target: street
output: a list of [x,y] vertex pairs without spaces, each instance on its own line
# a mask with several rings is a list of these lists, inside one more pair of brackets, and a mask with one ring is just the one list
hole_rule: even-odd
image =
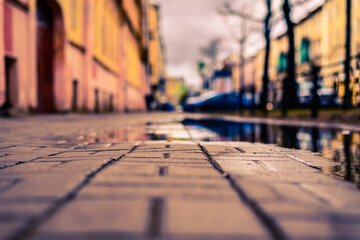
[[198,119],[207,115],[172,113],[160,113],[113,115],[49,115],[0,119],[0,239],[171,239],[360,239],[360,193],[355,184],[330,174],[336,163],[313,152],[280,147],[274,144],[268,144],[233,141],[202,141],[216,139],[213,132],[184,124],[184,119]]

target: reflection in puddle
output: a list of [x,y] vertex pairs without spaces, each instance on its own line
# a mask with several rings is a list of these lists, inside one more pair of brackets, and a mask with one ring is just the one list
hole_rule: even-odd
[[[94,143],[118,142],[129,141],[136,141],[159,140],[187,140],[191,139],[189,132],[181,123],[177,122],[168,122],[150,123],[136,125],[131,125],[121,129],[112,130],[97,134],[97,133],[90,134],[86,137],[82,139],[77,139],[85,142]],[[202,128],[199,135],[204,136],[204,132],[210,132],[212,131]],[[218,135],[212,132],[213,136],[217,136]]]
[[299,127],[261,124],[247,123],[245,122],[241,123],[217,120],[201,120],[185,119],[182,123],[187,126],[192,136],[198,135],[192,132],[192,129],[196,128],[197,132],[205,131],[210,131],[217,134],[209,138],[196,138],[197,140],[218,141],[237,141],[258,142],[276,144],[286,148],[303,149],[321,153],[321,155],[338,163],[331,171],[332,174],[339,176],[346,180],[357,183],[360,188],[360,133],[337,129],[328,129],[313,127]]
[[146,130],[146,133],[151,136],[151,140],[189,140],[189,133],[186,129],[181,123],[175,122],[168,122],[166,123],[148,123]]
[[135,141],[143,141],[152,140],[151,136],[150,136],[144,132],[143,128],[140,125],[138,128],[134,128],[134,129],[130,127],[107,131],[107,132],[97,134],[97,133],[89,135],[82,140],[83,142],[94,143],[105,143],[114,142]]

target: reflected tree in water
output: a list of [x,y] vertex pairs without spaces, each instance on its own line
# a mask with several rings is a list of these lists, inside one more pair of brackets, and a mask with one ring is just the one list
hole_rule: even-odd
[[320,152],[318,151],[322,149],[319,149],[319,143],[318,145],[319,137],[319,129],[315,127],[311,128],[311,135],[312,147],[312,151],[315,152]]
[[299,142],[297,136],[298,131],[299,129],[295,127],[281,126],[282,138],[282,146],[288,148],[300,149],[299,148]]
[[262,144],[263,143],[269,143],[268,125],[266,124],[261,124],[260,127],[261,131],[260,129],[261,133],[260,134]]
[[345,162],[344,160],[345,168],[345,180],[352,181],[354,176],[353,177],[352,165],[353,161],[352,159],[353,157],[351,151],[352,133],[347,133],[345,134],[344,135],[344,139],[343,143],[344,149],[344,154]]
[[360,145],[357,145],[356,147],[354,159],[353,158],[354,163],[355,173],[357,180],[357,185],[360,189]]

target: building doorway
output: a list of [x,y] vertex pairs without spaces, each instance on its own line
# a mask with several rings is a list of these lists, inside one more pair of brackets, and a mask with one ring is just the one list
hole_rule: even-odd
[[2,106],[0,111],[2,116],[3,115],[9,115],[9,113],[10,109],[16,106],[17,102],[18,85],[17,82],[17,62],[15,58],[7,57],[5,57],[5,100]]
[[64,48],[64,29],[63,18],[60,6],[58,4],[55,0],[38,0],[37,3],[37,75],[37,98],[38,102],[37,107],[37,111],[43,113],[56,112],[56,96],[55,94],[56,82],[62,80]]

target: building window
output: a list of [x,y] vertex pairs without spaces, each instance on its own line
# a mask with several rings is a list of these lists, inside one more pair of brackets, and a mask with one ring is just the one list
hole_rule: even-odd
[[281,52],[279,56],[278,63],[278,72],[282,72],[286,71],[288,66],[288,62],[287,55],[283,52]]
[[301,54],[301,63],[309,62],[310,60],[310,40],[307,38],[303,38],[301,42],[300,52]]

